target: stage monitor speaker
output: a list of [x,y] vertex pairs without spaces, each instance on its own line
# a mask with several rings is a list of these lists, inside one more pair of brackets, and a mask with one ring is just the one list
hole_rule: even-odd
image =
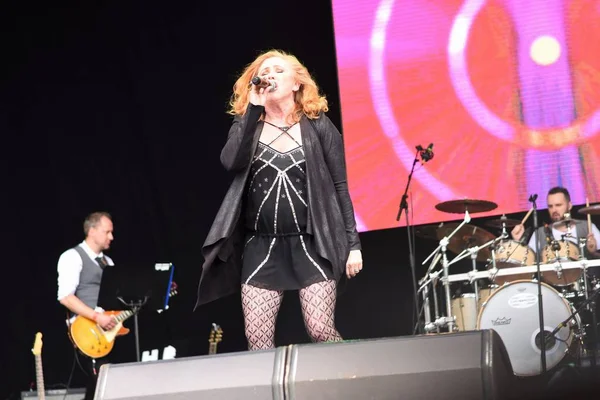
[[136,363],[114,364],[105,364],[100,369],[94,400],[178,399],[217,399],[222,400],[237,399],[258,400],[268,399],[283,400],[283,376],[287,349],[283,347],[271,350],[222,354],[207,356]]
[[[83,400],[85,396],[85,388],[75,388],[67,390],[63,389],[45,390],[45,400]],[[38,391],[22,391],[21,394],[21,400],[27,399],[28,400],[38,399]]]
[[497,400],[508,398],[515,379],[507,352],[499,336],[492,330],[447,334],[389,338],[317,344],[295,345],[264,351],[232,353],[152,362],[121,364],[108,364],[101,366],[95,400],[189,399],[250,400],[301,400],[342,399],[347,400],[426,399]]
[[390,338],[331,344],[298,345],[291,347],[288,357],[285,390],[285,400],[328,399],[362,400],[366,399],[389,400],[405,399],[494,400],[509,398],[514,376],[508,355],[501,339],[495,331],[487,330],[450,334]]

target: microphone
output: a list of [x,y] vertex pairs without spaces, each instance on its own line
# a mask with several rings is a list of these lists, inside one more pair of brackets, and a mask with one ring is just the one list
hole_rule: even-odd
[[421,158],[423,162],[426,162],[434,158],[433,147],[433,143],[430,143],[428,147],[425,149],[420,145],[416,146],[416,148],[420,153]]
[[273,81],[261,78],[257,76],[250,80],[252,84],[258,87],[264,88],[271,87],[271,91],[275,90],[277,88],[277,84]]

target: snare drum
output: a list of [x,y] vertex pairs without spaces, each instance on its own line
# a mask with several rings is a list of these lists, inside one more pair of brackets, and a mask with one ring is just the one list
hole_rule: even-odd
[[[542,253],[542,263],[547,264],[559,261],[574,261],[579,259],[580,252],[577,246],[573,242],[566,240],[556,242],[560,245],[560,250],[554,251],[552,249],[552,244],[546,245]],[[582,269],[574,269],[562,270],[560,273],[555,271],[547,271],[542,273],[542,281],[552,285],[562,287],[571,285],[576,283],[578,279],[582,276]]]
[[[478,316],[477,329],[494,329],[499,335],[504,343],[513,368],[514,374],[518,376],[532,376],[541,374],[540,356],[541,352],[540,347],[538,293],[538,282],[527,280],[513,281],[499,288],[494,292],[483,306]],[[548,335],[557,326],[571,315],[572,310],[568,302],[553,288],[545,283],[541,283],[543,303],[545,329]],[[561,328],[553,338],[549,338],[546,347],[546,363],[548,371],[559,364],[566,354],[576,342],[570,326],[580,324],[577,316],[577,323]]]
[[[498,269],[510,268],[517,267],[535,265],[535,253],[530,247],[513,240],[502,240],[497,246],[495,252],[495,264]],[[512,281],[532,278],[532,273],[527,274],[520,274],[501,276],[497,276],[492,280],[496,284],[501,285]],[[493,264],[492,263],[487,267],[492,268]]]

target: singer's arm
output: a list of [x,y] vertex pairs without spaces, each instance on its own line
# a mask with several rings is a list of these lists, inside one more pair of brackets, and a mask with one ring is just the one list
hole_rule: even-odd
[[348,189],[344,148],[341,134],[335,126],[327,116],[323,114],[315,121],[317,126],[320,126],[321,136],[321,140],[325,161],[330,172],[334,184],[344,221],[350,250],[360,250],[361,246],[355,220],[353,206]]
[[233,123],[229,131],[227,141],[221,152],[220,161],[227,171],[237,171],[246,167],[250,161],[251,157],[252,144],[257,123],[264,111],[264,106],[254,105],[250,103],[247,108],[244,116],[235,116]]

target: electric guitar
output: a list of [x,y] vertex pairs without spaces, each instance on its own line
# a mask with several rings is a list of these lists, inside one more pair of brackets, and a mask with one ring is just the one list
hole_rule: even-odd
[[222,336],[223,332],[220,326],[214,323],[213,322],[211,331],[209,337],[209,346],[208,355],[212,355],[217,353],[217,349],[218,343],[222,341]]
[[35,337],[35,339],[32,351],[34,355],[35,360],[36,378],[36,385],[37,389],[38,399],[45,400],[45,391],[43,373],[43,368],[41,355],[42,347],[42,333],[38,332]]
[[[128,309],[124,311],[106,311],[102,314],[113,316],[116,324],[112,329],[106,330],[101,327],[94,321],[85,317],[78,315],[70,325],[69,330],[70,337],[75,346],[85,355],[92,358],[100,358],[106,356],[112,351],[116,337],[128,334],[130,330],[122,325],[125,321],[136,313]],[[172,297],[177,294],[177,284],[172,282],[168,297]]]

